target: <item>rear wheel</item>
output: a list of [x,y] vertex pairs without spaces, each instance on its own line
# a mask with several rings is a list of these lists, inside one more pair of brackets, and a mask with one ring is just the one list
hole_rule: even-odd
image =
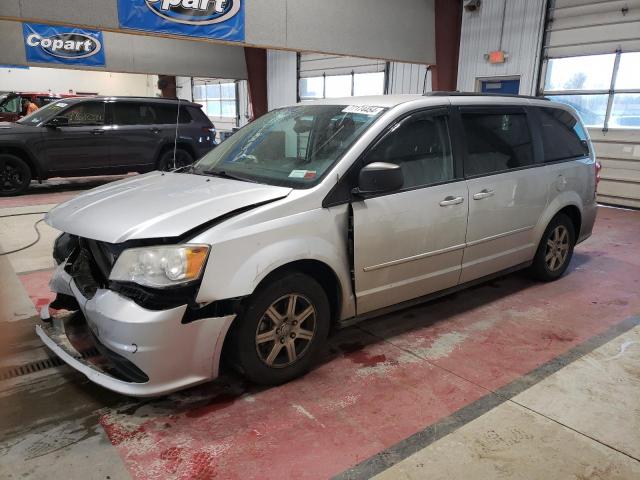
[[175,162],[174,159],[174,153],[173,149],[169,149],[161,154],[158,164],[158,170],[163,171],[170,171],[190,165],[194,162],[194,159],[189,152],[183,149],[177,148],[175,152]]
[[544,233],[541,240],[532,265],[530,271],[536,279],[544,281],[552,281],[562,276],[568,267],[572,256],[575,243],[575,231],[572,220],[566,215],[561,213],[553,218]]
[[8,154],[0,154],[0,196],[9,196],[21,194],[28,189],[31,179],[31,172],[29,166],[20,158],[16,156]]
[[300,376],[309,369],[318,353],[325,344],[329,329],[330,317],[329,303],[322,287],[312,277],[299,273],[288,273],[253,294],[237,320],[237,324],[231,333],[231,355],[237,368],[251,381],[261,384],[279,384]]

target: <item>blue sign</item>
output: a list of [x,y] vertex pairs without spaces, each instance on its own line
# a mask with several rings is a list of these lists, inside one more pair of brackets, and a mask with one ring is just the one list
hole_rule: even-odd
[[24,41],[27,61],[32,62],[64,64],[68,65],[105,66],[105,56],[102,32],[77,28],[25,23],[23,27]]
[[214,39],[229,41],[244,41],[244,6],[242,0],[118,0],[118,13],[120,27],[128,29]]

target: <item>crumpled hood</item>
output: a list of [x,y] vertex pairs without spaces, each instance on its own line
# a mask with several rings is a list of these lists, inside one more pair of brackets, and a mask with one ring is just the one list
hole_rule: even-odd
[[45,217],[46,223],[59,230],[83,237],[111,243],[119,243],[127,240],[168,237],[177,237],[198,226],[235,210],[285,197],[291,192],[290,188],[265,185],[221,178],[179,173],[168,173],[152,172],[116,182],[91,190],[53,208]]

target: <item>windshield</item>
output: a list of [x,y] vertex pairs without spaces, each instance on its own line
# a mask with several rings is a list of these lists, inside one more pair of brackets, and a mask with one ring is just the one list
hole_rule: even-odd
[[25,125],[37,125],[44,121],[51,119],[64,109],[69,106],[69,103],[62,101],[55,101],[41,108],[17,121],[17,123]]
[[263,183],[301,188],[312,186],[320,180],[363,132],[386,110],[379,107],[323,105],[302,105],[272,111],[241,129],[200,160],[194,167],[194,173],[226,176]]

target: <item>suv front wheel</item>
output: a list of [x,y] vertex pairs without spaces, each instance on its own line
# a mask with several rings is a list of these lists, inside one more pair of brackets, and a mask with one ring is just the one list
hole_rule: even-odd
[[9,154],[0,154],[0,196],[8,196],[21,194],[28,189],[31,179],[31,172],[29,166],[19,157]]
[[312,278],[301,273],[291,272],[276,279],[254,293],[249,299],[231,332],[231,357],[239,371],[255,383],[270,385],[280,384],[296,378],[308,370],[326,342],[329,330],[330,318],[330,309],[327,297],[322,287]]

